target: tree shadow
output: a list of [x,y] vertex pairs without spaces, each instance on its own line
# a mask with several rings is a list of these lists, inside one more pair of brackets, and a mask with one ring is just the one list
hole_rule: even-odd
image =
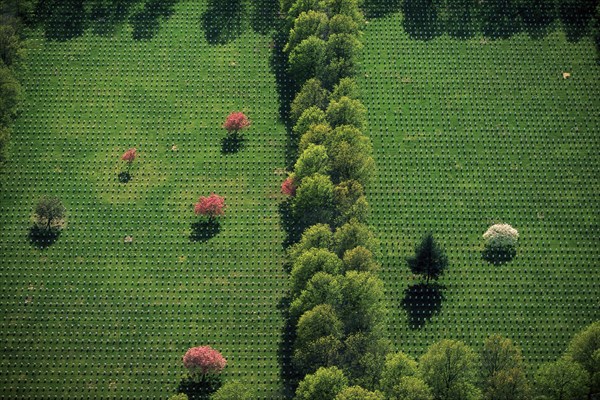
[[214,375],[199,382],[196,382],[188,377],[184,377],[180,382],[176,393],[183,393],[187,395],[189,400],[209,400],[211,395],[221,387],[222,383],[222,379],[221,375]]
[[442,34],[439,24],[438,17],[438,12],[434,3],[433,0],[405,0],[402,4],[402,11],[404,15],[403,22],[404,29],[411,38],[423,40],[430,40]]
[[437,284],[418,283],[410,286],[404,291],[404,297],[401,304],[404,309],[407,313],[411,329],[419,329],[424,326],[427,321],[441,310],[442,302],[444,298],[443,290],[444,286]]
[[288,72],[288,56],[283,50],[288,39],[289,31],[286,32],[285,21],[278,18],[275,22],[277,27],[273,36],[270,63],[271,70],[275,76],[276,84],[279,100],[279,111],[280,121],[284,124],[289,132],[291,133],[292,127],[289,115],[291,104],[295,95],[299,91],[299,86]]
[[279,204],[278,211],[282,228],[286,235],[282,244],[283,248],[286,249],[290,246],[299,241],[303,230],[296,220],[293,216],[291,209],[292,203],[292,198],[288,198]]
[[118,175],[119,182],[123,183],[127,183],[132,179],[132,175],[127,171],[122,171],[124,172],[120,172]]
[[276,0],[254,0],[252,3],[250,18],[250,23],[254,32],[265,35],[272,31],[275,26],[274,22],[277,17],[279,9],[279,2]]
[[110,2],[98,2],[93,4],[90,10],[88,18],[92,32],[97,35],[106,36],[114,34],[118,26],[126,21],[132,7],[142,1],[140,0],[113,0]]
[[40,227],[35,224],[30,227],[28,234],[28,238],[31,244],[36,247],[40,249],[44,249],[50,246],[55,243],[58,239],[61,233],[60,229],[56,227],[52,227],[48,229],[44,227]]
[[133,29],[132,34],[133,39],[138,40],[148,40],[153,38],[159,31],[161,20],[169,18],[175,12],[175,6],[179,0],[147,0],[142,9],[134,13],[130,16],[129,21]]
[[541,39],[547,36],[555,27],[554,21],[556,20],[556,5],[553,1],[541,0],[533,0],[521,3],[519,10],[519,14],[523,24],[523,29],[532,39],[537,40]]
[[284,398],[293,398],[298,384],[302,377],[296,370],[293,365],[293,345],[296,339],[296,322],[291,317],[289,313],[291,298],[289,294],[281,298],[277,306],[284,319],[284,325],[281,332],[277,355],[280,367],[279,370],[280,380],[282,383],[284,394]]
[[482,252],[482,258],[489,263],[498,266],[510,262],[516,255],[516,248],[512,247],[504,248],[506,247],[496,247],[486,246]]
[[226,44],[238,38],[245,30],[245,23],[247,10],[245,2],[241,0],[209,0],[207,8],[201,16],[201,20],[207,42],[212,45]]
[[245,139],[243,136],[235,135],[229,135],[221,139],[221,154],[233,154],[238,152],[245,147]]
[[84,4],[84,0],[40,0],[37,5],[35,10],[36,20],[40,21],[43,28],[46,39],[56,41],[65,41],[82,35],[85,30],[86,16]]
[[192,230],[190,236],[190,240],[194,242],[205,242],[219,234],[221,229],[219,221],[214,219],[210,219],[206,220],[202,220],[191,224]]

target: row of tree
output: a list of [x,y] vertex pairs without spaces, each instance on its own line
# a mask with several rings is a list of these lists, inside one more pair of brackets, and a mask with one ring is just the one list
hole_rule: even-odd
[[387,354],[379,366],[380,371],[375,390],[368,390],[352,384],[345,371],[336,366],[322,367],[305,377],[298,387],[296,398],[303,400],[477,400],[563,400],[592,399],[594,394],[600,392],[600,321],[589,326],[574,337],[564,355],[556,361],[542,364],[534,375],[533,380],[529,380],[521,349],[509,339],[496,335],[489,336],[478,353],[461,341],[444,339],[431,345],[418,361],[401,352]]

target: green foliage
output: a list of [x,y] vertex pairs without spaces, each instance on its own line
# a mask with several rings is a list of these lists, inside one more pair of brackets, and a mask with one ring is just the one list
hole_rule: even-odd
[[420,375],[432,390],[435,398],[442,400],[472,400],[479,399],[481,395],[474,385],[476,378],[478,360],[476,355],[471,348],[462,342],[453,340],[444,339],[431,345],[428,350],[420,359]]
[[481,377],[484,382],[490,379],[499,372],[509,370],[514,368],[523,369],[523,359],[521,349],[513,343],[511,339],[505,338],[497,334],[494,334],[487,338],[482,349],[480,354],[481,364]]
[[352,99],[360,99],[360,91],[358,86],[355,80],[351,78],[343,78],[335,85],[333,90],[331,94],[331,99],[339,102],[342,97],[346,97]]
[[302,381],[300,382],[296,392],[295,400],[334,400],[338,393],[342,391],[348,384],[348,381],[341,370],[336,367],[330,367],[328,368],[320,368],[313,374],[306,375]]
[[342,276],[335,276],[322,272],[318,272],[307,283],[306,288],[292,303],[290,307],[290,314],[293,319],[297,319],[305,312],[321,304],[328,304],[332,306],[337,310],[342,301],[342,283],[341,285]]
[[346,180],[337,185],[334,189],[334,201],[336,208],[337,216],[334,222],[337,227],[353,220],[363,223],[367,221],[370,210],[369,205],[366,199],[362,185],[357,180]]
[[600,4],[599,2],[596,8],[593,21],[593,35],[596,48],[598,62],[600,63]]
[[324,0],[324,8],[331,19],[334,16],[339,14],[351,17],[358,25],[364,23],[364,18],[361,10],[360,9],[360,0]]
[[528,381],[524,371],[522,368],[511,368],[513,369],[502,370],[493,375],[491,378],[486,381],[484,396],[485,399],[494,400],[530,400],[530,389]]
[[325,147],[321,145],[316,145],[312,144],[305,150],[304,150],[296,162],[294,168],[295,176],[299,182],[306,177],[315,174],[327,175],[329,171],[329,158]]
[[210,400],[256,400],[256,392],[252,386],[242,383],[238,381],[231,381],[226,383],[210,396]]
[[0,164],[1,164],[6,161],[6,159],[8,144],[10,137],[10,131],[8,128],[2,127],[0,125]]
[[429,386],[420,378],[416,376],[403,376],[393,385],[391,394],[387,396],[389,400],[434,400],[433,392]]
[[367,225],[355,221],[351,221],[336,229],[334,236],[334,251],[342,258],[346,251],[353,249],[360,246],[364,247],[375,254],[377,254],[379,243]]
[[336,83],[345,78],[354,76],[356,73],[356,68],[357,66],[355,60],[344,58],[334,58],[327,61],[320,75],[321,78],[325,87],[330,89],[334,87]]
[[301,254],[310,249],[316,248],[332,250],[333,244],[333,233],[328,224],[316,224],[308,228],[303,232],[300,240],[288,249],[288,258],[292,264],[296,261]]
[[300,139],[298,147],[299,152],[303,152],[311,144],[321,145],[326,143],[328,137],[331,133],[331,128],[327,123],[323,123],[325,124],[312,125]]
[[292,212],[295,219],[301,227],[305,227],[321,223],[330,223],[332,219],[334,206],[333,201],[333,184],[328,176],[316,174],[304,178],[300,184],[293,199],[292,206]]
[[294,22],[294,26],[290,32],[288,42],[284,48],[284,52],[290,52],[298,44],[311,36],[315,36],[324,40],[326,39],[328,29],[329,19],[325,13],[311,10],[311,11],[301,13],[298,18]]
[[[288,17],[288,21],[292,22],[296,20],[302,13],[312,11],[324,11],[323,0],[295,0],[289,8],[287,13]],[[287,2],[287,0],[282,1]],[[282,4],[285,6],[287,4]]]
[[341,182],[351,180],[359,182],[363,187],[368,185],[371,181],[374,175],[375,165],[372,155],[372,145],[370,139],[364,135],[356,128],[344,125],[335,129],[325,137],[325,145],[327,149],[327,153],[330,158],[331,174],[333,182]]
[[13,19],[0,23],[0,59],[6,67],[10,67],[22,60],[25,50],[24,42],[20,38],[17,28],[17,21]]
[[341,391],[335,398],[335,400],[384,400],[384,396],[379,392],[372,392],[365,389],[359,386],[351,386],[353,387],[348,387]]
[[295,97],[291,105],[290,114],[290,118],[294,124],[297,123],[299,119],[306,110],[313,107],[317,107],[322,110],[325,110],[329,102],[329,97],[330,93],[321,86],[321,81],[315,78],[311,78],[305,82],[300,90]]
[[365,129],[366,121],[366,116],[367,110],[363,104],[358,100],[343,96],[338,101],[332,100],[326,110],[326,118],[330,125],[334,128],[344,125],[350,125],[361,130]]
[[586,328],[574,336],[569,345],[565,355],[581,365],[590,375],[590,388],[593,393],[600,392],[600,321],[597,321]]
[[567,358],[562,358],[554,362],[542,364],[539,368],[535,376],[536,390],[540,395],[544,395],[551,400],[570,400],[583,399],[588,392],[589,374],[581,365]]
[[340,14],[335,14],[329,21],[329,35],[338,34],[349,34],[358,36],[360,32],[358,23],[351,17],[346,15]]
[[343,327],[341,322],[332,306],[328,304],[321,304],[306,312],[300,318],[297,325],[297,334],[295,343],[293,360],[298,370],[304,374],[313,372],[319,368],[331,366],[338,361],[342,346],[341,338],[343,331]]
[[7,67],[0,65],[0,126],[7,127],[13,120],[16,117],[18,109],[22,96],[22,90],[21,86],[15,77],[11,69]]
[[345,252],[343,258],[343,268],[344,272],[351,271],[376,273],[380,270],[380,266],[374,259],[373,252],[362,246],[358,246]]
[[35,208],[36,221],[39,227],[47,229],[60,226],[65,216],[66,209],[59,198],[52,196],[43,196],[38,201]]
[[344,59],[354,63],[357,58],[362,47],[362,43],[357,39],[355,35],[344,33],[336,34],[329,35],[329,38],[326,44],[326,56],[328,60],[339,59]]
[[297,296],[305,287],[307,283],[314,274],[318,272],[325,272],[332,275],[340,274],[342,267],[342,262],[336,254],[324,249],[310,249],[300,255],[295,262],[291,271],[292,293]]
[[368,272],[349,271],[341,279],[341,286],[342,302],[338,308],[338,314],[343,322],[346,334],[351,334],[359,332],[367,333],[370,332],[379,333],[383,327],[386,313],[386,309],[383,283],[380,278]]
[[388,398],[398,397],[395,387],[399,384],[402,377],[417,375],[418,367],[417,362],[410,356],[402,352],[399,352],[394,354],[388,354],[385,361],[380,382],[380,389],[385,393]]
[[386,357],[391,348],[391,342],[387,339],[379,336],[379,333],[371,333],[357,332],[348,336],[344,343],[345,350],[342,364],[342,368],[352,384],[359,385],[370,390],[375,390],[378,382],[379,382]]
[[301,84],[305,83],[308,79],[321,76],[325,67],[326,47],[326,42],[315,36],[311,36],[301,42],[290,52],[289,59],[289,72],[294,77],[295,81]]
[[432,279],[438,279],[440,275],[442,275],[448,265],[448,260],[443,249],[436,243],[432,234],[429,232],[415,248],[415,256],[410,257],[406,260],[413,274],[422,275],[426,277],[426,281],[428,282]]
[[326,123],[326,119],[324,111],[319,108],[315,106],[311,106],[303,111],[293,128],[293,133],[295,138],[299,138],[309,131],[310,128],[314,125],[320,125]]

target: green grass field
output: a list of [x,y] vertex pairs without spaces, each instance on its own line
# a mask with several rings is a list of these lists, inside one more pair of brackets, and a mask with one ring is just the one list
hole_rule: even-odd
[[[225,46],[209,46],[198,22],[204,7],[192,1],[182,2],[152,41],[133,41],[127,24],[114,38],[88,34],[66,42],[35,41],[28,59],[29,69],[22,78],[27,95],[22,116],[15,125],[10,160],[1,179],[0,234],[2,312],[1,398],[165,398],[174,393],[184,370],[180,359],[189,347],[209,344],[220,350],[229,361],[224,380],[241,377],[270,397],[279,391],[278,345],[283,323],[277,305],[287,285],[277,207],[283,196],[278,192],[284,164],[285,128],[278,122],[278,98],[269,65],[271,38],[248,32]],[[33,206],[41,194],[59,195],[67,209],[67,226],[56,243],[43,250],[37,249],[26,240]],[[191,224],[200,219],[193,214],[193,202],[213,191],[225,197],[227,208],[219,234],[207,241],[190,241]],[[222,124],[229,111],[244,110],[253,122],[244,149],[234,154],[221,154]],[[139,152],[129,184],[120,183],[117,176],[125,164],[119,158],[126,149],[136,146]],[[133,235],[134,243],[124,244],[124,236]]]
[[[49,42],[37,31],[22,80],[27,95],[11,141],[9,160],[0,177],[0,336],[2,346],[0,397],[14,399],[73,398],[165,398],[174,393],[185,372],[180,359],[189,347],[208,344],[220,350],[229,361],[223,380],[239,379],[259,389],[262,398],[283,398],[278,353],[284,322],[278,306],[288,287],[278,207],[283,198],[279,186],[284,177],[286,130],[278,120],[278,92],[269,64],[271,37],[247,31],[227,44],[209,45],[199,22],[206,2],[181,1],[151,41],[134,41],[127,23],[113,36],[86,35],[64,42]],[[389,334],[396,347],[417,357],[438,338],[456,338],[478,348],[488,334],[497,332],[515,339],[532,365],[556,358],[576,331],[600,317],[600,196],[600,78],[591,38],[569,44],[559,29],[539,41],[522,34],[507,40],[455,40],[444,36],[428,41],[412,40],[403,32],[400,13],[369,21],[363,40],[365,49],[358,79],[369,114],[368,134],[373,141],[378,174],[368,193],[374,230],[380,240],[384,279],[389,302]],[[404,294],[416,282],[404,262],[423,233],[431,229],[447,251],[451,267],[441,281],[443,300]],[[67,225],[55,244],[41,250],[27,240],[34,204],[43,193],[59,196],[67,208]],[[521,233],[518,255],[510,264],[494,267],[481,260],[482,234],[493,222],[509,222]],[[227,209],[218,234],[208,240],[191,240],[194,201],[213,192],[225,196]],[[230,155],[222,153],[223,122],[229,111],[243,110],[253,122],[243,149]],[[129,183],[119,183],[123,151],[135,146],[139,153]],[[127,235],[133,236],[133,244],[123,243]]]
[[[596,64],[593,43],[588,37],[577,43],[568,43],[560,29],[537,41],[522,33],[507,40],[456,40],[443,36],[430,41],[410,40],[402,29],[401,14],[370,21],[364,37],[365,48],[359,81],[369,118],[369,133],[374,144],[379,177],[367,195],[373,210],[372,222],[382,245],[384,278],[389,301],[389,331],[396,347],[419,357],[428,345],[442,338],[461,339],[478,349],[489,334],[497,332],[512,338],[524,348],[524,356],[534,365],[558,358],[575,332],[600,317],[599,211],[600,173],[600,67]],[[441,279],[443,301],[435,301],[430,295],[414,296],[402,307],[408,288],[415,283],[404,259],[413,253],[414,244],[430,229],[446,249],[450,262],[449,272]],[[520,246],[515,260],[497,268],[481,259],[482,235],[491,224],[500,221],[513,225],[520,232]],[[563,72],[571,73],[571,79],[563,79]]]

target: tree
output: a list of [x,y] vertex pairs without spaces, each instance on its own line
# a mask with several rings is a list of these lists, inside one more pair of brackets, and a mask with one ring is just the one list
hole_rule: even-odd
[[395,387],[399,384],[402,377],[417,375],[418,367],[417,362],[410,356],[402,352],[392,354],[388,354],[385,361],[380,382],[380,388],[385,393],[388,398],[392,398],[397,395]]
[[387,339],[381,336],[379,332],[373,333],[367,333],[359,331],[348,336],[344,343],[344,354],[342,368],[352,384],[358,385],[369,390],[375,390],[380,379],[386,357],[391,348],[391,342]]
[[420,378],[416,376],[402,376],[393,387],[392,394],[387,398],[390,400],[434,400],[433,392],[429,386]]
[[325,146],[311,144],[307,149],[303,151],[294,166],[295,176],[301,183],[303,178],[316,174],[327,175],[329,171],[329,158]]
[[328,224],[316,224],[306,229],[302,234],[300,241],[292,246],[288,250],[288,258],[292,264],[305,252],[310,249],[326,249],[331,250],[333,243],[333,233]]
[[290,174],[284,181],[281,186],[281,193],[292,197],[295,196],[296,191],[297,187],[295,174]]
[[474,383],[476,379],[477,356],[470,347],[459,341],[445,339],[431,345],[428,350],[420,359],[420,375],[432,390],[435,399],[444,400],[474,400],[480,398],[480,392],[475,388]]
[[352,64],[354,64],[359,55],[359,53],[363,46],[362,44],[355,35],[346,33],[337,33],[330,35],[326,43],[326,59],[329,61],[336,59],[342,59],[346,60]]
[[22,90],[21,86],[10,69],[1,65],[0,66],[0,127],[7,127],[17,115],[19,104],[22,98]]
[[291,105],[290,114],[290,119],[295,125],[304,112],[311,107],[316,107],[321,110],[325,110],[329,102],[330,92],[323,88],[320,80],[316,78],[310,78],[302,86],[300,90],[296,95]]
[[339,102],[342,97],[347,97],[351,99],[360,99],[360,91],[357,84],[355,80],[351,78],[343,78],[335,85],[333,90],[331,94],[331,99]]
[[335,221],[335,225],[340,226],[354,219],[359,222],[364,223],[367,221],[370,212],[369,205],[364,194],[363,186],[356,180],[346,180],[337,185],[334,189],[334,202],[336,207],[337,215]]
[[580,332],[573,337],[565,354],[574,361],[580,364],[589,373],[590,379],[589,385],[590,387],[590,394],[600,392],[600,321],[597,321]]
[[66,210],[60,199],[54,196],[44,196],[39,199],[35,208],[36,222],[39,228],[45,229],[48,231],[53,228],[57,228],[62,225]]
[[432,279],[438,279],[443,273],[447,267],[448,261],[444,251],[435,241],[432,233],[428,233],[422,240],[420,244],[415,247],[415,256],[409,257],[407,260],[409,267],[413,274],[425,276],[427,284]]
[[238,381],[231,381],[226,383],[214,393],[211,395],[210,400],[252,400],[256,399],[256,392],[253,387],[253,386],[242,383]]
[[7,19],[3,19],[3,23],[0,26],[0,60],[3,61],[6,67],[10,67],[14,64],[19,62],[22,59],[25,48],[17,30],[18,21],[13,18]]
[[326,123],[309,126],[311,127],[301,136],[300,141],[298,147],[298,152],[303,152],[311,144],[320,145],[325,144],[328,137],[331,133],[331,127]]
[[329,177],[321,174],[314,174],[303,179],[298,188],[292,203],[292,214],[300,227],[310,226],[315,224],[324,223],[330,223],[333,215],[333,185]]
[[307,283],[306,288],[292,303],[290,307],[290,314],[293,320],[299,318],[305,312],[321,304],[330,304],[334,309],[338,310],[342,301],[342,293],[341,276],[335,276],[322,272],[318,272]]
[[583,398],[588,392],[589,374],[582,366],[566,358],[562,358],[554,362],[542,364],[535,375],[536,388],[538,393],[547,397],[551,400],[573,400]]
[[337,182],[341,182],[349,180],[353,180],[359,182],[363,187],[369,184],[374,174],[375,167],[375,163],[372,156],[372,145],[370,139],[361,133],[359,129],[349,126],[343,125],[335,129],[325,137],[325,144],[330,160],[332,181]]
[[343,268],[344,272],[351,271],[377,273],[381,267],[374,259],[373,253],[368,249],[362,246],[358,246],[345,252],[343,258]]
[[326,123],[325,112],[319,108],[315,106],[311,106],[303,111],[293,128],[294,139],[298,139],[304,135],[313,125],[317,125],[321,124]]
[[334,244],[333,246],[335,253],[342,258],[346,251],[353,249],[359,246],[364,247],[373,253],[377,254],[378,241],[370,230],[367,225],[355,221],[351,221],[336,229],[334,236]]
[[183,357],[183,363],[190,376],[195,382],[199,382],[209,378],[212,376],[220,374],[227,364],[227,360],[223,357],[221,353],[209,346],[191,347]]
[[358,23],[351,17],[347,15],[341,14],[335,14],[329,21],[329,34],[350,34],[358,36],[360,32]]
[[294,27],[290,30],[289,39],[283,51],[289,53],[297,44],[311,36],[315,36],[321,39],[325,40],[327,35],[329,19],[327,15],[323,12],[311,10],[310,11],[301,13],[294,21]]
[[[290,6],[287,13],[288,15],[287,19],[293,23],[302,13],[312,11],[323,11],[323,5],[322,0],[294,0]],[[289,0],[282,0],[282,9],[286,9],[285,5]]]
[[228,135],[233,138],[237,138],[241,137],[240,132],[247,128],[251,125],[251,122],[244,113],[240,112],[231,112],[228,116],[223,124],[223,128],[227,130]]
[[351,386],[353,387],[348,387],[341,391],[335,398],[335,400],[385,400],[383,395],[379,392],[372,392],[365,389],[360,386]]
[[327,368],[320,368],[313,374],[306,375],[302,381],[300,382],[296,392],[295,400],[334,400],[337,395],[348,385],[348,381],[341,370],[336,367],[331,367]]
[[343,322],[346,334],[351,334],[359,332],[367,333],[372,332],[376,334],[381,332],[385,318],[386,312],[383,284],[380,278],[368,272],[364,272],[349,271],[340,279],[341,285],[341,294],[342,302],[337,306],[338,314]]
[[293,360],[298,370],[304,374],[311,373],[321,367],[328,367],[333,365],[338,361],[342,346],[341,339],[343,332],[343,328],[342,323],[331,305],[327,304],[321,304],[304,313],[300,318],[297,325],[297,334],[294,346],[294,353]]
[[2,127],[0,125],[0,164],[2,164],[5,160],[6,162],[8,144],[10,137],[10,131],[8,128]]
[[188,400],[188,396],[184,393],[179,393],[169,397],[169,399],[167,400]]
[[492,263],[499,264],[509,261],[516,255],[516,249],[519,236],[518,231],[508,224],[493,224],[483,235],[485,245],[483,253],[483,258]]
[[321,76],[325,66],[326,45],[325,41],[315,36],[311,36],[301,42],[290,52],[288,64],[290,73],[298,83],[302,84],[308,80],[308,79]]
[[201,196],[198,200],[194,207],[194,213],[197,215],[203,215],[208,217],[209,221],[213,221],[216,217],[224,215],[224,209],[225,207],[224,198],[212,192],[211,195],[207,197]]
[[366,116],[367,110],[363,104],[358,100],[350,98],[346,96],[342,96],[338,101],[332,99],[326,111],[326,119],[333,128],[344,125],[349,125],[362,130],[366,127]]
[[486,399],[495,400],[525,400],[529,393],[529,387],[524,370],[524,363],[520,348],[509,339],[496,334],[487,338],[482,349],[480,354],[481,366],[481,379],[483,392]]
[[340,274],[342,267],[342,262],[336,254],[324,249],[310,249],[301,254],[294,263],[291,271],[292,293],[295,297],[304,289],[307,283],[314,274],[318,272],[325,272],[332,275]]
[[336,15],[343,15],[351,17],[358,25],[364,23],[364,18],[362,12],[360,8],[361,0],[324,0],[324,8],[331,19]]

